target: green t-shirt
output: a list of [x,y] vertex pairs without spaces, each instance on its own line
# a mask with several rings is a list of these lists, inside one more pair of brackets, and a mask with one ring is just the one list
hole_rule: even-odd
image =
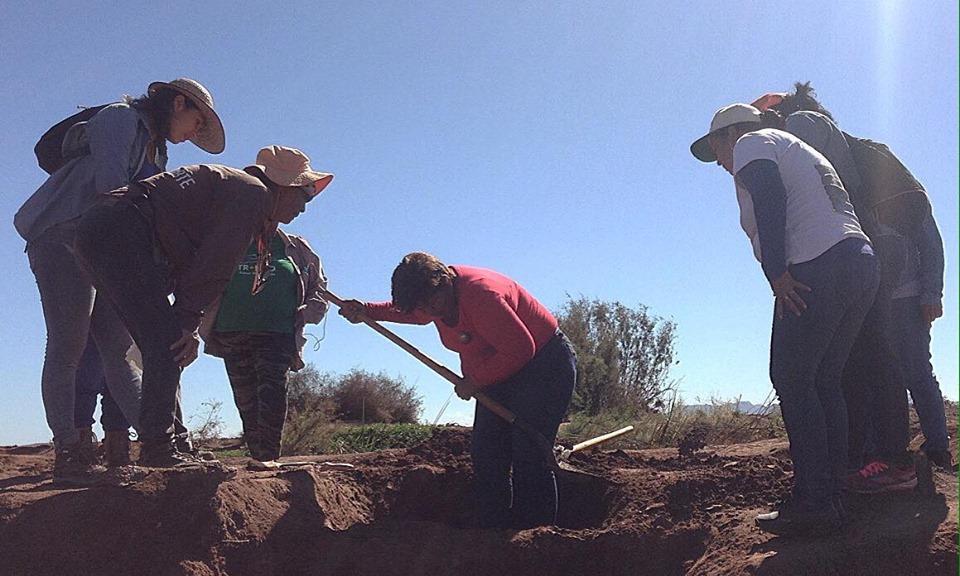
[[251,244],[224,291],[214,328],[217,332],[262,332],[293,333],[297,301],[297,285],[299,281],[294,264],[286,254],[283,240],[276,234],[270,243],[271,259],[266,281],[258,295],[252,295],[251,291],[257,258],[256,240]]

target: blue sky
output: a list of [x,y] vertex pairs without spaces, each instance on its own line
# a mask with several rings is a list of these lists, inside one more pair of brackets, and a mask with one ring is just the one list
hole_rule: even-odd
[[[0,101],[7,113],[0,146],[1,210],[8,224],[0,228],[0,249],[5,266],[5,320],[0,326],[3,401],[0,405],[0,445],[47,440],[39,387],[45,333],[37,290],[11,216],[44,179],[31,152],[40,133],[80,105],[94,105],[142,93],[149,82],[189,75],[211,89],[228,134],[226,152],[213,158],[189,144],[170,147],[170,166],[211,161],[237,167],[250,164],[260,147],[274,143],[302,148],[317,169],[336,173],[336,180],[289,229],[308,237],[323,259],[332,289],[344,297],[387,298],[391,270],[405,253],[423,249],[446,261],[494,268],[513,277],[555,311],[570,294],[643,305],[678,322],[676,377],[686,398],[735,397],[761,402],[770,390],[767,365],[772,298],[740,228],[731,177],[718,167],[699,163],[688,152],[689,143],[704,133],[716,108],[810,79],[844,130],[888,143],[927,187],[944,237],[948,264],[944,318],[934,328],[934,362],[946,397],[958,397],[957,213],[958,171],[958,13],[956,2],[808,1],[800,12],[790,3],[730,2],[261,2],[257,11],[229,2],[122,3],[6,2],[0,10],[4,81]],[[371,330],[348,324],[335,315],[310,331],[324,340],[305,357],[319,369],[342,373],[354,367],[401,376],[424,396],[424,419],[433,421],[451,386]],[[209,398],[223,401],[228,433],[240,428],[221,361],[205,356],[184,373],[185,413],[195,415]],[[456,356],[442,349],[433,328],[397,327],[397,332],[445,364],[458,369]],[[442,420],[470,422],[473,405],[454,398]]]

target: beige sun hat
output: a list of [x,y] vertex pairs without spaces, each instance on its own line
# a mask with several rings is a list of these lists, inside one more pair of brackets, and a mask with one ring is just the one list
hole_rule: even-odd
[[258,153],[254,167],[260,170],[269,180],[278,185],[283,186],[299,187],[312,185],[314,198],[332,181],[334,174],[318,172],[311,169],[308,156],[298,149],[275,145],[272,145],[261,149]]
[[197,81],[187,78],[179,78],[169,82],[153,82],[148,87],[148,94],[151,95],[161,88],[170,88],[179,92],[192,101],[200,109],[205,121],[203,127],[191,141],[200,148],[212,154],[218,154],[224,151],[225,145],[225,135],[222,123],[214,108],[214,101],[209,91]]
[[718,131],[733,125],[743,123],[761,123],[761,112],[753,106],[741,103],[737,103],[721,108],[715,113],[710,126],[709,132],[695,141],[690,148],[692,154],[699,160],[703,162],[715,162],[717,159],[708,141],[710,135]]

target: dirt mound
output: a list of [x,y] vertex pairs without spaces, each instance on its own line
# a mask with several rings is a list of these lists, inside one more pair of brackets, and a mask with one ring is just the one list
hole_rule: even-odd
[[681,460],[675,450],[621,451],[573,455],[572,464],[598,477],[574,482],[568,474],[558,477],[562,510],[559,526],[520,531],[471,529],[469,442],[468,429],[442,427],[430,440],[414,448],[334,458],[307,458],[308,464],[259,473],[243,469],[243,459],[227,462],[241,468],[233,478],[215,471],[155,470],[131,485],[67,489],[51,486],[52,451],[45,445],[0,449],[0,573],[42,575],[94,574],[249,575],[330,574],[354,575],[523,574],[957,574],[957,478],[941,472],[935,475],[939,495],[924,498],[914,493],[849,500],[857,521],[837,539],[784,539],[765,535],[752,526],[753,515],[786,493],[791,468],[783,440],[710,448]]

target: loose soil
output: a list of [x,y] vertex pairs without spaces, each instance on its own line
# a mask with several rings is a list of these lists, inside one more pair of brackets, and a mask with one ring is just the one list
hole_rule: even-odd
[[[785,440],[774,440],[707,448],[682,460],[675,449],[598,452],[573,455],[572,464],[598,477],[574,482],[566,475],[560,476],[561,508],[559,526],[522,530],[471,529],[469,430],[449,426],[415,448],[337,457],[296,458],[310,464],[270,471],[247,471],[244,459],[227,459],[238,471],[154,470],[128,485],[67,489],[51,486],[52,452],[48,444],[0,448],[0,574],[22,575],[120,574],[214,576],[323,574],[338,575],[512,575],[581,574],[642,575],[791,574],[957,575],[957,479],[946,472],[935,472],[936,496],[922,496],[916,493],[850,498],[848,506],[855,520],[838,538],[781,538],[762,533],[753,526],[753,516],[786,494],[791,468]],[[353,468],[331,466],[323,462],[351,463]]]

